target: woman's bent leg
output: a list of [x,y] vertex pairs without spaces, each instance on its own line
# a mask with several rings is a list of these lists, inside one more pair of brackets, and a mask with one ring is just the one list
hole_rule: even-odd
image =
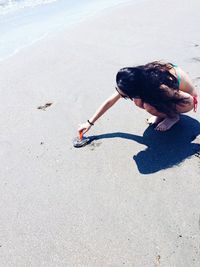
[[173,117],[169,117],[165,114],[159,112],[152,106],[146,103],[144,103],[144,107],[147,112],[153,115],[148,121],[149,124],[157,124],[156,128],[155,129],[160,131],[164,131],[168,130],[175,124],[179,121],[179,115],[177,114]]
[[148,119],[147,118],[147,123],[151,125],[156,124],[157,124],[163,120],[166,116],[165,114],[159,112],[152,106],[150,104],[144,103],[143,105],[145,110],[152,115],[154,115]]

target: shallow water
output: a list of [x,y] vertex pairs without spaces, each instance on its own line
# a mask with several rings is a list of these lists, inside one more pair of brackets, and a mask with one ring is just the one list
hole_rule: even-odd
[[78,0],[74,1],[70,0],[0,0],[0,60],[1,60],[17,52],[22,48],[31,44],[51,33],[58,31],[70,26],[71,24],[79,22],[86,19],[104,9],[121,4],[125,4],[131,1],[125,0]]

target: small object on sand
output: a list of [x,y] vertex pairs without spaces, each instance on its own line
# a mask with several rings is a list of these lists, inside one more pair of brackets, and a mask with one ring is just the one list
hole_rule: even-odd
[[86,145],[90,142],[90,138],[83,137],[82,141],[81,139],[80,141],[79,137],[76,137],[73,141],[73,146],[77,148],[78,148],[82,147]]
[[53,104],[54,103],[47,103],[43,106],[39,106],[37,109],[47,110],[45,109]]
[[196,157],[200,158],[200,152],[196,152],[195,155]]
[[83,137],[83,132],[81,132],[83,131],[79,132],[79,137],[76,137],[73,141],[73,146],[77,148],[78,148],[82,147],[86,145],[91,141],[90,138],[86,137]]

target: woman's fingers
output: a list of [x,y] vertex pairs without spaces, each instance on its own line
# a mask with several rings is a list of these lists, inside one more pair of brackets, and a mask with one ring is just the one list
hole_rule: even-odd
[[88,122],[86,123],[80,124],[78,130],[78,131],[83,133],[84,135],[91,127],[91,126]]

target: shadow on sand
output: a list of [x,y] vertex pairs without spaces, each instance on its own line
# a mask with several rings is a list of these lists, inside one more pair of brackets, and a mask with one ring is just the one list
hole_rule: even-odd
[[153,126],[149,126],[144,132],[143,136],[119,132],[113,133],[104,134],[95,136],[90,136],[91,142],[94,140],[98,140],[108,138],[119,138],[128,139],[146,145],[147,147],[146,149],[133,156],[133,160],[136,162],[139,172],[143,174],[147,174],[154,173],[160,170],[165,169],[177,165],[189,157],[200,151],[200,144],[196,143],[192,143],[197,137],[200,133],[200,123],[196,120],[186,115],[182,115],[180,120],[170,131],[162,132],[155,131]]

